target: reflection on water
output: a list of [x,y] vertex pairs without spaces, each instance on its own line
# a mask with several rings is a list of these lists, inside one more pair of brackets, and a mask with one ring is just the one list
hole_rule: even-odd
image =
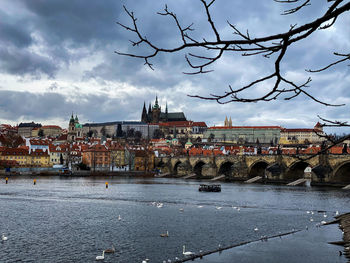
[[[274,241],[252,244],[221,253],[226,257],[212,255],[201,262],[232,262],[233,258],[237,262],[261,262],[262,258],[269,259],[271,254],[276,252],[274,248],[281,247],[281,258],[286,257],[292,260],[296,249],[302,254],[303,244],[311,251],[317,251],[321,244],[341,238],[341,234],[337,227],[328,227],[316,228],[315,225],[323,220],[331,220],[335,211],[346,212],[350,193],[336,189],[276,186],[270,185],[222,184],[222,193],[205,193],[197,191],[200,182],[161,178],[154,179],[102,177],[80,178],[38,177],[35,187],[31,178],[11,177],[8,185],[0,184],[0,234],[5,233],[9,239],[1,244],[0,254],[1,262],[93,262],[97,256],[102,254],[102,250],[115,246],[116,253],[105,255],[105,262],[140,262],[147,257],[152,262],[161,262],[168,259],[182,258],[182,247],[194,252],[214,250],[219,246],[227,246],[244,241],[254,240],[265,235],[269,236],[295,229],[302,229],[301,236],[293,235],[295,240],[286,237],[282,240],[292,240],[288,244],[290,250],[285,248],[284,243],[272,245]],[[339,258],[336,246],[326,245],[322,249],[323,253],[315,253],[312,258],[320,262],[345,262],[345,259]],[[164,238],[159,235],[168,231],[170,237]],[[245,253],[253,248],[255,252],[248,257]],[[104,187],[108,180],[109,188]]]

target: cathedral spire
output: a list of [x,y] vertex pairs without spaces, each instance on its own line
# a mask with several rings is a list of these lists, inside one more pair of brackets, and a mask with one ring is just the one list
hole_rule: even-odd
[[168,110],[167,101],[166,103],[165,116],[165,117],[166,120],[164,121],[168,122]]
[[146,122],[147,123],[148,122],[147,113],[146,106],[145,105],[145,101],[144,103],[142,113],[141,120],[142,122]]

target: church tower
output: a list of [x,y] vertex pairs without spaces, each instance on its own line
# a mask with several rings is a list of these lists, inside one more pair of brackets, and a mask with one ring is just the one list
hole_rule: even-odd
[[67,140],[71,142],[75,140],[76,136],[75,125],[75,120],[73,114],[72,112],[72,114],[69,122],[68,131],[68,135]]
[[158,103],[158,99],[156,95],[156,99],[155,104],[152,109],[152,122],[155,123],[159,123],[160,118],[161,108]]

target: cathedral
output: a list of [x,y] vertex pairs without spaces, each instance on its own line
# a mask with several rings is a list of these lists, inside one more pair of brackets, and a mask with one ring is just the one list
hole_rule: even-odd
[[145,102],[144,104],[141,117],[141,121],[145,123],[161,123],[165,122],[182,121],[187,121],[187,120],[183,112],[170,112],[169,114],[167,104],[166,105],[165,112],[161,112],[161,108],[158,103],[158,99],[156,95],[155,105],[154,103],[153,107],[150,102],[149,106],[148,111],[147,113]]

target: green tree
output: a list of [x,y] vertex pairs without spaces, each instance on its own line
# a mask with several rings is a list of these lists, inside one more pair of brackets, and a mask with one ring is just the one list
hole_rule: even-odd
[[44,131],[41,129],[39,129],[38,134],[39,137],[43,137],[44,135]]

